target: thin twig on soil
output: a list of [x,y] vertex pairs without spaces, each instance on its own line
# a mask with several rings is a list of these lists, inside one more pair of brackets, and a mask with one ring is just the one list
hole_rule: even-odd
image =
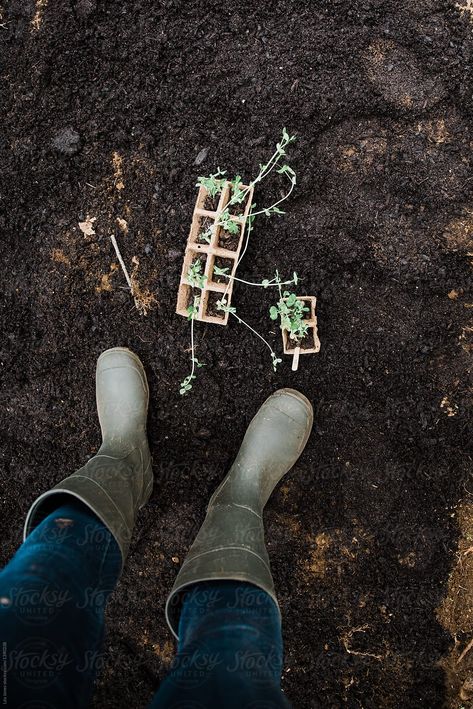
[[464,649],[457,660],[457,664],[461,662],[466,655],[471,649],[473,646],[473,638]]
[[111,234],[110,238],[114,247],[116,254],[125,277],[130,290],[134,298],[133,286],[131,279],[120,252],[115,236]]
[[366,623],[365,625],[352,629],[343,635],[341,639],[345,649],[347,653],[352,655],[370,657],[380,661],[384,659],[384,657],[373,653],[357,651],[353,650],[349,647],[349,641],[355,633],[360,632],[365,632],[369,627]]
[[135,267],[132,278],[129,274],[119,249],[115,236],[111,234],[110,238],[114,247],[117,257],[127,282],[130,291],[134,300],[135,307],[142,315],[146,315],[150,306],[155,299],[153,295],[146,292],[141,292],[137,285],[135,276],[136,268],[139,262],[134,256],[133,260]]

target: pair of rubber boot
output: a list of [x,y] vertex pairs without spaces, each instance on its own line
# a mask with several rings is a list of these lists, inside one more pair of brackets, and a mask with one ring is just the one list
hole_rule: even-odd
[[[311,404],[303,395],[293,389],[280,389],[266,400],[250,423],[237,456],[229,472],[210,500],[204,522],[181,568],[166,604],[166,618],[173,633],[177,637],[182,593],[189,586],[202,581],[233,580],[248,582],[266,591],[277,602],[265,544],[262,515],[264,506],[278,482],[296,461],[304,448],[312,427],[313,415]],[[146,431],[149,390],[143,366],[138,357],[127,348],[113,348],[102,353],[97,361],[96,380],[97,406],[103,441],[98,453],[82,468],[42,495],[34,502],[27,516],[24,533],[25,538],[41,520],[67,498],[74,497],[89,507],[114,536],[120,548],[123,562],[127,555],[138,510],[148,501],[153,487],[152,464]]]

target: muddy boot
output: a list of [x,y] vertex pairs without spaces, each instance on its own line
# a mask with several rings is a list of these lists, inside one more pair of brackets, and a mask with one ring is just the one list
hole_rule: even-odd
[[123,562],[126,558],[138,509],[146,503],[150,496],[153,484],[150,453],[146,433],[146,423],[149,394],[147,381],[144,369],[138,357],[127,348],[114,348],[105,351],[98,357],[96,372],[96,400],[103,441],[98,453],[83,467],[43,494],[34,502],[28,513],[24,530],[25,538],[40,521],[58,506],[73,498],[80,500],[92,510],[114,536],[120,548]]
[[295,463],[305,447],[313,422],[313,411],[310,402],[300,393],[291,389],[281,389],[273,394],[266,400],[250,423],[237,456],[228,474],[213,495],[209,503],[205,520],[182,566],[166,604],[166,616],[169,626],[176,637],[184,590],[193,584],[204,581],[231,580],[251,583],[263,589],[277,602],[265,544],[262,515],[264,507],[276,485]]

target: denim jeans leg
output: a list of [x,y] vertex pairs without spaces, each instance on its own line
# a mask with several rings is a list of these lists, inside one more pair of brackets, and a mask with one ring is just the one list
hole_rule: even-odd
[[121,554],[115,539],[95,515],[82,503],[73,501],[56,509],[33,530],[10,562],[0,573],[0,637],[6,670],[4,697],[7,706],[18,707],[33,700],[46,709],[62,709],[66,707],[86,707],[90,700],[96,673],[102,662],[101,648],[104,628],[104,614],[107,598],[114,588],[121,569]]
[[243,709],[286,709],[290,706],[280,687],[280,681],[283,664],[283,649],[280,618],[276,604],[266,592],[251,584],[226,581],[200,583],[192,586],[184,598],[180,620],[178,649],[170,671],[151,703],[151,709]]

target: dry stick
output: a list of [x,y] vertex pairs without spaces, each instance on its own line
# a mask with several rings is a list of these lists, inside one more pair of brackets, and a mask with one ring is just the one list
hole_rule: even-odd
[[473,646],[473,639],[472,639],[465,648],[460,655],[457,661],[457,664],[461,662],[462,660],[471,649]]
[[118,259],[121,267],[134,300],[135,306],[140,311],[140,303],[138,299],[135,294],[134,288],[130,277],[122,257],[115,237],[116,236],[112,235],[110,237],[116,253]]
[[134,298],[134,294],[132,282],[124,262],[119,249],[115,236],[111,234],[110,238],[114,247],[116,254],[125,277],[130,290]]
[[370,627],[366,624],[357,628],[353,628],[348,632],[343,635],[341,639],[347,653],[358,656],[369,657],[380,661],[380,660],[384,659],[383,656],[372,653],[353,650],[349,647],[349,641],[355,633],[360,632],[365,632]]

